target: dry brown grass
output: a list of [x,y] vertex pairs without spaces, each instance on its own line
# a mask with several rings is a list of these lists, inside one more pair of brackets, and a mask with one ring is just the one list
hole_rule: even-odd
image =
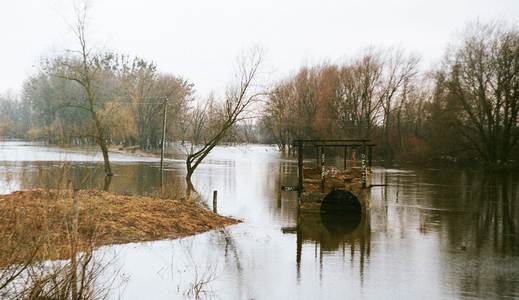
[[[82,190],[78,192],[79,204],[78,240],[87,245],[95,244],[95,246],[124,243],[176,238],[203,232],[240,222],[236,220],[218,215],[189,201],[180,202],[176,200],[122,195],[107,192],[88,190]],[[72,197],[68,191],[33,190],[18,192],[0,196],[0,233],[14,233],[17,237],[17,249],[26,254],[19,257],[30,256],[34,249],[34,245],[43,245],[37,256],[45,259],[54,258],[69,258],[71,251],[70,246],[72,217]],[[13,246],[0,243],[0,253],[6,253]],[[0,254],[0,266],[7,263]]]

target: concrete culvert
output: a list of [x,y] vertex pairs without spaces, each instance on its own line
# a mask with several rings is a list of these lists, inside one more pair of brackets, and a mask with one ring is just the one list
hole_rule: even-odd
[[321,210],[328,212],[336,212],[359,213],[359,215],[362,211],[361,203],[355,195],[348,191],[338,189],[338,190],[331,191],[328,195],[326,195],[321,204]]

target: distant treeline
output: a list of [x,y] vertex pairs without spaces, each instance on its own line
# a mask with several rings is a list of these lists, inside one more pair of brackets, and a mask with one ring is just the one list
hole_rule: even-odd
[[370,138],[376,143],[379,156],[388,160],[424,162],[441,160],[473,163],[477,161],[489,165],[509,165],[519,158],[518,140],[519,136],[519,33],[518,28],[504,24],[474,24],[467,28],[464,35],[448,50],[439,68],[423,72],[418,69],[418,58],[398,49],[370,49],[342,64],[324,64],[308,68],[302,68],[295,74],[277,83],[271,91],[262,121],[282,149],[286,149],[292,140],[304,138]]
[[[109,54],[99,61],[95,79],[97,83],[94,109],[107,131],[105,135],[111,144],[138,145],[145,150],[160,146],[162,123],[163,101],[168,100],[168,116],[170,120],[177,120],[182,117],[181,111],[186,108],[193,92],[193,85],[181,78],[172,75],[159,73],[154,64],[137,58],[131,59],[113,54]],[[68,79],[59,69],[62,65],[75,64],[74,60],[64,57],[59,57],[42,63],[42,71],[26,80],[20,99],[16,101],[2,101],[2,122],[0,126],[0,134],[4,136],[40,140],[55,144],[73,144],[94,143],[94,126],[84,89],[79,82]],[[171,122],[168,129],[175,132],[181,129]]]
[[[179,140],[184,141],[192,123],[193,111],[197,106],[194,96],[194,84],[178,76],[158,72],[156,64],[137,58],[131,58],[111,53],[95,62],[95,76],[90,84],[95,85],[94,107],[90,108],[83,84],[70,78],[63,70],[63,66],[81,68],[80,62],[67,57],[59,57],[43,62],[41,70],[35,75],[28,78],[23,86],[21,95],[6,94],[0,97],[0,137],[43,141],[50,144],[69,145],[95,144],[97,136],[94,121],[90,110],[94,111],[105,129],[104,136],[108,143],[129,146],[137,145],[144,150],[156,149],[161,146],[163,115],[164,106],[166,102],[167,140]],[[251,122],[243,122],[235,126],[225,141],[230,142],[258,142],[257,134]]]
[[[326,63],[310,67],[303,67],[293,75],[284,78],[262,93],[265,100],[262,107],[255,106],[255,120],[245,118],[226,133],[225,142],[265,142],[278,144],[281,150],[286,150],[294,139],[313,138],[333,139],[342,138],[369,138],[377,145],[378,156],[388,160],[407,161],[452,161],[479,162],[489,165],[510,165],[519,154],[517,142],[519,138],[519,31],[515,26],[504,24],[478,24],[468,27],[463,35],[449,47],[440,66],[432,70],[423,71],[419,67],[419,58],[401,49],[383,49],[371,48],[341,64]],[[212,98],[206,100],[194,99],[194,85],[181,77],[158,72],[155,64],[139,59],[108,53],[88,62],[82,62],[76,57],[55,57],[44,62],[39,73],[27,79],[20,96],[4,96],[0,104],[0,136],[43,140],[50,143],[76,144],[96,142],[95,138],[103,137],[109,144],[137,145],[146,150],[160,147],[164,104],[167,100],[167,141],[183,141],[197,130],[202,133],[212,128],[211,123],[218,123],[218,101]],[[89,77],[81,78],[81,65],[89,65]],[[204,107],[203,120],[198,120],[200,102],[208,102]],[[197,128],[193,120],[204,123],[205,129]],[[75,80],[69,70],[74,70],[81,80]],[[87,95],[85,91],[93,91],[96,95]]]

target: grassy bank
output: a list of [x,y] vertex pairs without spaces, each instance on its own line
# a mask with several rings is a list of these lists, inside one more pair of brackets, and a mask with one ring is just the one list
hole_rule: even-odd
[[[71,252],[70,246],[71,234],[77,227],[77,240],[80,241],[79,249],[92,245],[96,246],[124,243],[178,238],[238,223],[238,220],[221,216],[201,207],[192,201],[179,201],[149,197],[131,196],[92,190],[80,190],[76,195],[79,210],[74,210],[73,203],[74,194],[70,191],[55,191],[34,190],[18,192],[0,196],[0,233],[5,236],[0,244],[0,253],[9,253],[16,250],[16,256],[22,258],[34,255],[35,248],[39,258],[67,258]],[[7,263],[0,256],[0,265]]]

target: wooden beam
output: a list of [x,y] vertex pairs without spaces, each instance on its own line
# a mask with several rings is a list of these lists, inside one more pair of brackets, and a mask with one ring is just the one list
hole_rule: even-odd
[[372,145],[368,145],[368,152],[369,150],[368,157],[368,163],[369,169],[371,172],[372,166],[372,150],[373,146]]
[[320,147],[321,151],[320,163],[321,171],[321,192],[325,193],[324,192],[325,178],[325,173],[324,175],[325,169],[325,147],[324,149],[321,145]]
[[348,153],[346,145],[344,148],[344,170],[348,169],[347,168],[347,155]]

